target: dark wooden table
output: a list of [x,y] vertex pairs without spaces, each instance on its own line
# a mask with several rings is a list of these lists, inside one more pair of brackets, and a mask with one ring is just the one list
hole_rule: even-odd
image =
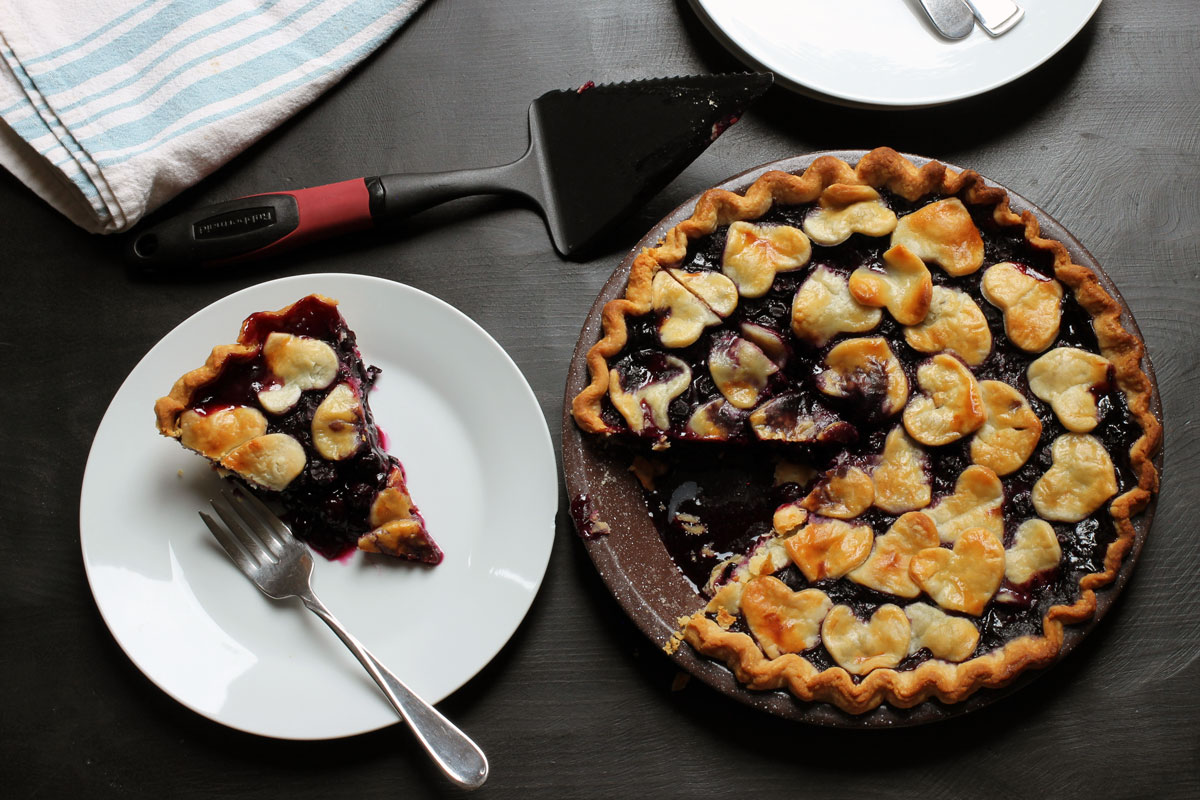
[[[400,726],[344,741],[296,744],[236,733],[190,712],[152,685],[119,649],[96,611],[80,558],[78,497],[89,446],[110,398],[147,349],[187,316],[237,289],[273,278],[307,272],[354,271],[401,281],[447,300],[489,331],[525,371],[557,442],[567,361],[595,294],[643,231],[698,190],[757,164],[809,151],[887,146],[975,168],[1041,206],[1081,240],[1117,283],[1141,324],[1160,382],[1167,426],[1164,481],[1155,523],[1132,580],[1112,612],[1070,656],[1027,688],[979,712],[931,726],[894,732],[857,732],[808,727],[760,714],[679,675],[673,664],[629,622],[599,579],[562,512],[548,572],[529,615],[497,659],[441,706],[489,752],[493,775],[480,797],[762,796],[767,797],[1200,797],[1200,545],[1196,406],[1200,393],[1200,27],[1192,0],[1146,4],[1108,0],[1078,38],[1034,73],[986,96],[935,109],[885,113],[844,109],[775,89],[584,264],[563,260],[553,251],[539,216],[518,202],[484,198],[454,202],[414,219],[398,232],[311,250],[300,257],[251,270],[151,283],[125,271],[117,240],[84,234],[8,175],[0,174],[0,259],[5,297],[0,319],[2,537],[0,544],[0,790],[6,797],[412,797],[454,794]],[[585,83],[742,68],[698,22],[685,0],[562,2],[558,0],[433,0],[409,25],[327,95],[166,208],[167,212],[257,191],[319,184],[359,175],[488,165],[513,159],[523,150],[527,102],[542,92]]]

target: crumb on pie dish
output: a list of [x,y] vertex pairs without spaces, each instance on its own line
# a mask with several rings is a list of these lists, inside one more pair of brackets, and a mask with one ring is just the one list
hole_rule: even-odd
[[[573,398],[570,413],[583,435],[632,465],[655,529],[676,568],[698,592],[697,606],[669,642],[725,664],[746,689],[783,691],[859,715],[885,704],[908,709],[929,700],[958,704],[982,688],[999,688],[1059,657],[1066,625],[1086,622],[1097,612],[1096,590],[1113,583],[1135,540],[1134,520],[1157,492],[1161,426],[1152,409],[1153,387],[1142,367],[1144,343],[1121,324],[1122,307],[1060,242],[1044,238],[1035,215],[1010,209],[1008,193],[968,169],[958,173],[934,161],[919,167],[891,149],[877,148],[852,165],[834,156],[819,156],[802,174],[766,171],[742,194],[716,189],[703,193],[692,214],[634,257],[624,293],[603,306],[600,337],[586,353],[587,383]],[[584,536],[606,535],[593,508]]]
[[253,313],[243,323],[236,343],[215,346],[205,364],[183,375],[154,406],[158,430],[206,459],[221,472],[234,475],[259,495],[279,502],[295,535],[328,558],[337,558],[356,549],[434,565],[444,558],[408,492],[403,465],[385,451],[367,397],[380,371],[363,363],[354,335],[332,299],[314,293],[280,310]]

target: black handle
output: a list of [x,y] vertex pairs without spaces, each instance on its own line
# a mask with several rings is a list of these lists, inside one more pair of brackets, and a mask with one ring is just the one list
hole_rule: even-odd
[[193,212],[172,218],[136,235],[129,248],[129,258],[144,269],[177,264],[196,264],[221,261],[265,247],[285,237],[299,227],[300,215],[296,198],[287,194],[267,194],[227,201],[198,209]]
[[449,200],[471,195],[512,192],[538,197],[537,171],[528,168],[528,152],[521,160],[500,167],[421,174],[398,174],[356,179],[311,188],[245,197],[205,207],[176,216],[134,236],[128,248],[129,261],[150,272],[182,266],[232,262],[274,255],[302,244],[342,233],[369,228],[378,222],[404,217]]
[[529,180],[537,174],[528,168],[529,153],[521,159],[503,166],[455,171],[424,173],[392,174],[366,179],[371,196],[371,214],[376,221],[403,218],[450,200],[481,194],[519,193],[537,200],[540,194],[536,183]]

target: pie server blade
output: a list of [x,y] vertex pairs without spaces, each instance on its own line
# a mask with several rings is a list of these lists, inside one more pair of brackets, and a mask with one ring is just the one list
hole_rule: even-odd
[[529,109],[529,148],[521,158],[506,165],[467,170],[357,178],[328,185],[249,196],[192,210],[133,234],[126,250],[132,263],[151,271],[182,265],[231,262],[269,256],[330,236],[374,227],[456,198],[478,194],[515,193],[531,199],[544,215],[554,246],[564,255],[579,254],[627,214],[657,193],[708,147],[774,81],[770,73],[741,73],[654,79],[549,92],[534,100]]

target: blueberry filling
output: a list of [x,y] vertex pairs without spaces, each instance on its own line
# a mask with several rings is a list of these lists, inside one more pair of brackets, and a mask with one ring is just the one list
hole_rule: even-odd
[[[655,455],[667,468],[644,493],[650,516],[674,564],[698,592],[731,578],[732,567],[714,577],[713,569],[773,535],[771,521],[775,508],[803,497],[812,487],[791,483],[775,484],[775,456],[813,466],[820,472],[835,466],[868,465],[881,453],[886,434],[899,423],[898,417],[879,418],[879,387],[867,381],[839,399],[822,394],[814,385],[827,353],[836,343],[860,334],[839,335],[819,349],[791,335],[791,302],[803,281],[820,266],[845,277],[858,267],[881,267],[890,237],[872,238],[856,234],[838,246],[813,245],[812,259],[803,269],[777,275],[771,288],[762,298],[743,298],[721,325],[708,328],[694,345],[669,351],[692,367],[692,384],[669,405],[669,429],[642,431],[642,437],[670,439],[672,447]],[[781,335],[789,350],[761,393],[761,401],[797,391],[808,407],[841,419],[854,434],[834,441],[801,445],[757,441],[742,413],[725,420],[731,433],[719,449],[697,439],[686,425],[697,408],[722,396],[708,370],[707,358],[714,341],[748,324],[757,325]],[[982,311],[994,336],[991,354],[971,370],[978,380],[997,380],[1020,390],[1043,426],[1035,452],[1018,471],[1003,477],[1004,546],[1010,546],[1019,523],[1036,517],[1030,489],[1051,465],[1051,443],[1066,431],[1051,408],[1028,390],[1027,368],[1041,353],[1029,354],[1007,341],[1002,312],[981,296],[980,281],[987,266],[1008,260],[1035,277],[1053,275],[1053,256],[1028,244],[1021,226],[1002,227],[993,220],[993,206],[967,206],[985,244],[984,267],[970,275],[954,277],[937,268],[931,269],[934,284],[964,291]],[[1107,547],[1118,535],[1106,504],[1078,523],[1052,523],[1063,553],[1059,566],[1017,587],[1006,581],[980,617],[972,618],[981,633],[975,656],[990,652],[1019,636],[1041,634],[1044,616],[1052,606],[1074,604],[1082,576],[1103,571]],[[1094,389],[1101,420],[1093,432],[1113,458],[1119,493],[1137,484],[1129,449],[1143,432],[1130,413],[1123,393],[1111,381]],[[624,385],[639,385],[655,379],[649,354],[663,352],[657,337],[658,319],[652,314],[627,320],[628,345],[611,363]],[[794,591],[813,585],[866,620],[882,603],[904,605],[928,599],[904,600],[843,579],[808,582],[796,567],[788,567],[775,574]],[[934,504],[953,491],[959,475],[971,464],[969,435],[949,445],[926,448]],[[1058,337],[1048,349],[1069,346],[1100,353],[1089,314],[1066,292]],[[916,367],[930,356],[908,346],[901,327],[885,311],[882,322],[863,336],[883,336],[900,362],[912,386],[916,386]],[[721,269],[726,232],[724,228],[692,241],[680,269],[690,272]],[[775,206],[757,222],[799,226],[816,204]],[[853,521],[883,534],[897,518],[874,507]],[[820,645],[802,654],[818,668],[834,667],[832,656]],[[883,200],[901,217],[917,206],[885,191]],[[615,429],[627,429],[622,416],[606,400],[602,418]],[[912,669],[931,657],[925,649],[904,658],[898,669]],[[744,618],[737,617],[730,629],[748,633]],[[638,448],[625,441],[613,446]]]

